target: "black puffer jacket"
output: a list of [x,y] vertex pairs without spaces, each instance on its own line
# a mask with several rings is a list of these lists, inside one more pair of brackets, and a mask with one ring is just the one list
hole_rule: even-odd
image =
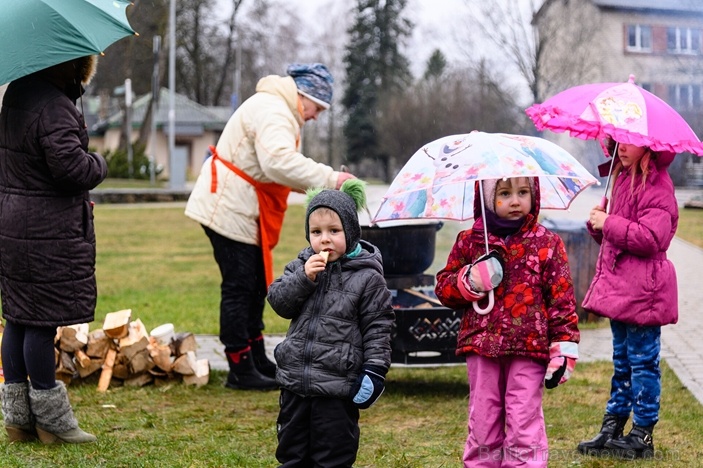
[[59,326],[93,321],[97,295],[95,272],[96,251],[92,209],[88,191],[98,185],[107,176],[107,165],[102,156],[88,152],[88,136],[83,117],[74,104],[82,91],[81,82],[86,83],[94,69],[86,66],[84,58],[32,74],[14,81],[8,86],[0,113],[0,292],[2,296],[2,312],[5,319],[18,324],[36,326]]
[[391,305],[391,296],[384,279],[380,252],[371,243],[361,240],[362,252],[353,258],[346,257],[328,264],[326,270],[319,274],[316,282],[310,281],[304,273],[304,263],[315,252],[309,247],[300,252],[298,258],[288,264],[283,275],[274,281],[268,290],[268,300],[277,314],[292,321],[286,337],[275,349],[275,357],[278,367],[276,379],[280,386],[302,396],[324,396],[351,399],[350,393],[363,364],[371,364],[386,371],[390,366],[391,349],[390,344],[394,315]]

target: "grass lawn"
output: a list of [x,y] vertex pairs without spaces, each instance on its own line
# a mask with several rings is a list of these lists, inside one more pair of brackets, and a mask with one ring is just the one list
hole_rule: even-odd
[[[224,372],[214,372],[208,385],[200,388],[188,387],[178,384],[162,387],[112,388],[105,394],[96,392],[94,381],[71,386],[70,393],[75,412],[83,428],[97,435],[97,444],[46,446],[39,444],[0,444],[0,466],[7,467],[238,467],[275,467],[276,432],[275,428],[278,406],[278,392],[233,391],[223,388]],[[464,365],[447,367],[413,369],[393,367],[388,375],[386,392],[375,406],[361,413],[361,442],[356,467],[381,467],[426,468],[459,466],[466,433],[467,384]],[[599,427],[611,372],[609,363],[578,364],[576,373],[568,383],[545,393],[544,408],[550,447],[550,467],[626,467],[643,465],[629,462],[580,456],[574,448],[580,440],[591,437]],[[671,370],[664,363],[661,419],[655,431],[657,459],[646,463],[647,467],[699,467],[699,455],[703,450],[703,408],[680,383]]]
[[[82,427],[98,436],[97,444],[54,446],[0,443],[0,467],[275,467],[277,392],[249,392],[224,389],[224,372],[213,372],[209,384],[199,389],[176,384],[161,387],[113,388],[106,393],[96,392],[96,382],[88,381],[70,387],[71,400]],[[100,328],[106,313],[129,307],[149,330],[163,323],[173,322],[177,331],[214,334],[218,333],[219,276],[209,242],[199,225],[183,216],[183,207],[96,205],[95,210],[98,250],[97,272],[99,292],[96,319],[91,328]],[[467,384],[464,366],[413,369],[394,366],[388,375],[386,392],[376,405],[361,413],[362,438],[357,467],[459,467],[466,433]],[[611,375],[611,363],[578,364],[575,374],[567,384],[545,393],[544,407],[551,452],[549,466],[610,467],[641,466],[620,461],[580,456],[574,449],[580,440],[592,437],[599,427]],[[658,459],[647,463],[647,467],[698,466],[703,447],[703,409],[664,362],[661,419],[654,433]],[[281,243],[273,254],[277,273],[306,243],[303,231],[303,207],[294,205],[288,211]],[[700,238],[703,210],[683,214],[678,234],[692,242]],[[448,223],[438,234],[434,271],[442,267],[458,227]],[[288,324],[267,308],[265,315],[268,333],[284,333]]]

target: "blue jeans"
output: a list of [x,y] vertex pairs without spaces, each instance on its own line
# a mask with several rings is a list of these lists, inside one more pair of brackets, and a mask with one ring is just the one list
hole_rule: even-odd
[[661,386],[660,354],[661,344],[661,327],[657,326],[646,327],[627,324],[612,319],[610,323],[613,337],[613,358],[614,372],[611,382],[611,395],[606,407],[606,412],[613,415],[624,417],[629,415],[632,410],[634,414],[634,424],[641,426],[651,426],[657,423],[660,404]]

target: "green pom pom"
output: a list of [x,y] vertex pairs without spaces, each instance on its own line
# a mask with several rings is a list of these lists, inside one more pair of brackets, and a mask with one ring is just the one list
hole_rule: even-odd
[[340,188],[341,191],[349,195],[354,201],[357,208],[357,213],[363,209],[367,206],[367,201],[366,194],[365,190],[366,182],[359,179],[346,179]]
[[304,204],[306,208],[308,207],[312,199],[322,191],[326,189],[321,187],[317,187],[315,188],[311,188],[305,191],[306,195],[306,196]]

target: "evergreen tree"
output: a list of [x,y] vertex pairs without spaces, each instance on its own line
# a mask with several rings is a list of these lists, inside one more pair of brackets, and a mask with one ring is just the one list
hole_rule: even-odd
[[[384,112],[384,106],[393,96],[403,92],[412,80],[408,59],[400,51],[403,41],[409,37],[413,24],[401,16],[408,0],[357,0],[355,8],[355,20],[349,31],[350,38],[344,57],[347,83],[342,100],[342,104],[348,112],[348,119],[344,127],[349,161],[358,162],[367,158],[380,161],[387,170],[389,156],[381,151],[379,143],[378,124],[379,115]],[[389,174],[384,177],[389,180]]]
[[438,49],[436,49],[427,61],[426,68],[424,75],[424,79],[428,80],[432,78],[438,79],[444,74],[447,68],[447,61],[445,55]]

